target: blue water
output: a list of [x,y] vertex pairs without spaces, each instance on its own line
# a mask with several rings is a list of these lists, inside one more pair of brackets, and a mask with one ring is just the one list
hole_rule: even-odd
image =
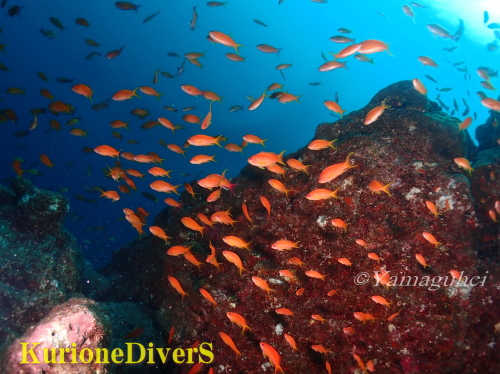
[[[457,118],[462,120],[463,98],[467,100],[472,114],[477,111],[477,119],[469,129],[470,133],[489,116],[487,110],[481,106],[475,92],[482,89],[475,69],[486,64],[498,69],[499,51],[488,52],[485,45],[494,40],[494,36],[479,41],[468,33],[471,27],[483,27],[483,10],[469,5],[468,14],[474,13],[475,25],[465,23],[465,33],[454,52],[445,52],[441,48],[456,45],[452,40],[433,37],[426,27],[427,23],[437,23],[454,33],[463,14],[446,15],[433,8],[432,1],[422,1],[428,8],[416,9],[415,24],[401,9],[403,1],[333,1],[323,4],[305,0],[267,1],[229,1],[225,7],[208,7],[204,1],[142,1],[137,12],[118,10],[113,1],[9,1],[0,10],[0,44],[6,44],[0,60],[10,71],[0,71],[0,109],[13,109],[19,117],[17,125],[12,122],[0,123],[0,177],[7,178],[15,176],[11,164],[14,158],[21,156],[23,169],[37,169],[42,176],[24,175],[41,188],[57,190],[67,187],[73,218],[76,214],[80,220],[67,219],[66,226],[77,238],[87,257],[97,268],[108,262],[113,251],[136,237],[137,233],[128,222],[116,220],[123,216],[122,209],[142,207],[150,213],[147,224],[165,207],[162,199],[175,196],[152,191],[148,184],[157,179],[147,174],[144,179],[132,178],[140,191],[127,195],[120,193],[122,199],[115,203],[86,191],[84,187],[99,186],[106,190],[117,190],[117,183],[103,175],[102,169],[115,164],[113,159],[95,154],[84,154],[80,148],[106,144],[135,154],[156,152],[165,159],[163,167],[173,170],[171,183],[178,184],[228,169],[229,178],[237,175],[249,156],[262,150],[258,145],[249,145],[242,154],[230,153],[222,148],[189,148],[185,158],[157,144],[159,139],[181,145],[193,134],[224,135],[231,142],[240,144],[242,136],[249,133],[268,139],[266,150],[278,153],[285,149],[290,152],[306,145],[313,136],[318,123],[336,120],[324,106],[322,101],[334,99],[337,91],[344,111],[362,109],[377,91],[396,81],[418,78],[427,86],[431,100],[437,96],[436,87],[453,87],[452,91],[440,94],[442,99],[452,109],[454,97],[461,106]],[[340,27],[351,29],[357,42],[367,39],[378,39],[389,43],[392,56],[384,52],[371,55],[375,65],[346,58],[348,68],[322,73],[317,69],[324,62],[320,53],[337,52],[347,45],[328,41]],[[197,106],[192,113],[202,117],[208,112],[209,100],[188,95],[179,88],[186,83],[224,96],[222,103],[214,102],[212,125],[203,132],[198,125],[185,123],[181,118],[184,112],[167,112],[162,105],[178,107]],[[256,98],[273,82],[285,83],[284,89],[300,97],[300,103],[282,104],[268,98],[256,111],[227,111],[231,105],[249,105],[247,94]],[[15,132],[28,129],[34,117],[29,111],[35,107],[46,108],[50,102],[38,93],[45,87],[59,100],[73,105],[77,109],[73,116],[44,114],[38,116],[38,127],[23,138],[14,137]],[[90,107],[111,97],[116,91],[144,86],[153,87],[163,95],[161,100],[139,93],[140,98],[119,102],[111,101],[108,109],[97,112]],[[237,43],[245,45],[239,50],[246,62],[230,62],[224,55],[234,49],[207,41],[207,33],[214,30],[229,34]],[[203,69],[186,62],[184,72],[173,80],[160,76],[158,84],[151,84],[157,68],[175,75],[185,52],[204,52]],[[186,127],[174,133],[160,126],[144,131],[139,126],[160,116]],[[73,84],[87,84],[94,90],[93,102],[72,92],[72,85],[55,82],[58,77],[74,79]],[[109,123],[117,119],[130,122],[129,130],[119,129],[125,140],[113,139]],[[71,136],[66,121],[79,116],[82,121],[74,127],[88,131],[88,138]],[[215,155],[218,162],[192,166],[188,159],[197,154]],[[265,43],[283,49],[279,55],[262,53],[255,46]],[[136,169],[145,174],[151,165],[122,160],[123,167]],[[437,69],[420,65],[417,56],[430,56],[440,65]],[[129,113],[134,108],[148,109],[152,116],[140,121]],[[450,63],[466,60],[470,76],[469,80]],[[44,153],[57,165],[50,169],[40,163],[38,156]],[[105,53],[125,46],[121,55],[111,60],[104,59]],[[199,17],[195,31],[190,30],[192,11],[196,4]],[[275,68],[280,63],[293,63],[293,67],[284,71],[286,81]],[[40,33],[40,27],[56,32],[59,36],[51,41]],[[50,119],[57,119],[64,127],[59,133],[49,128]],[[10,95],[4,91],[10,87],[18,87],[26,91],[26,95]],[[61,32],[49,21],[49,17],[57,17],[66,28]],[[12,5],[22,6],[19,16],[10,17],[7,12]],[[76,200],[73,195],[82,195],[99,202],[91,204]],[[140,192],[151,192],[160,200],[156,203],[143,197]],[[74,19],[84,17],[91,25],[87,28],[77,25]],[[83,43],[88,38],[103,44],[97,48]],[[102,54],[89,61],[83,59],[94,50]],[[46,83],[37,77],[37,71],[43,71],[50,80]],[[160,11],[150,23],[142,23],[146,17]],[[440,82],[436,84],[424,78],[426,73]],[[136,139],[140,145],[128,145],[126,139]],[[177,52],[181,57],[168,57],[167,52]],[[268,27],[259,26],[253,19],[267,23]],[[309,82],[322,82],[312,87]]]

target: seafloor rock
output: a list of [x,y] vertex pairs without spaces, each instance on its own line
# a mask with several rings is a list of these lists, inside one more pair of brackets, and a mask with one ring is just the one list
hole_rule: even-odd
[[22,334],[31,326],[43,318],[53,307],[64,302],[74,295],[84,294],[102,298],[111,289],[106,279],[95,272],[83,258],[81,251],[73,237],[63,228],[62,223],[67,208],[67,200],[60,195],[34,188],[30,182],[17,178],[12,184],[12,190],[2,187],[0,191],[1,200],[0,209],[0,353],[4,347]]
[[490,149],[480,152],[473,166],[475,170],[472,179],[472,193],[477,203],[476,211],[480,223],[478,244],[477,248],[480,256],[486,259],[495,260],[499,258],[500,254],[500,226],[497,221],[500,221],[500,211],[498,207],[499,203],[495,207],[495,203],[500,201],[500,147],[498,146],[494,149]]
[[500,140],[500,113],[493,110],[489,110],[490,115],[484,124],[482,124],[476,127],[475,134],[476,139],[478,142],[478,151],[480,152],[486,150],[498,148]]
[[[381,90],[366,107],[343,117],[335,123],[318,125],[315,139],[337,140],[336,147],[315,151],[304,148],[285,158],[295,158],[310,166],[309,174],[287,168],[284,177],[248,165],[233,182],[238,184],[233,194],[223,190],[221,198],[212,204],[205,201],[210,192],[193,183],[197,200],[185,193],[181,197],[185,209],[168,208],[153,223],[163,228],[171,238],[169,245],[155,237],[140,238],[117,253],[105,272],[115,287],[115,300],[133,300],[158,310],[157,321],[166,337],[171,327],[175,327],[175,342],[187,348],[197,341],[213,343],[214,361],[210,366],[223,373],[272,373],[274,369],[263,356],[258,343],[265,342],[274,347],[282,357],[281,366],[286,373],[323,373],[327,360],[335,373],[353,373],[360,369],[353,353],[366,363],[371,360],[377,373],[500,373],[500,334],[495,333],[495,325],[500,322],[500,279],[497,264],[487,264],[478,257],[477,245],[482,219],[478,219],[468,175],[453,162],[456,157],[474,158],[475,149],[467,133],[458,130],[458,121],[439,111],[439,107],[414,90],[410,81],[402,81]],[[179,219],[187,216],[196,220],[196,213],[211,214],[229,209],[234,221],[233,225],[216,224],[205,229],[202,235],[183,226]],[[351,151],[354,167],[328,183],[320,184],[317,177],[327,166],[344,162]],[[172,257],[165,254],[170,245],[191,246],[191,252],[201,264],[193,265],[182,256]],[[311,201],[305,198],[309,192],[319,188],[338,189],[338,199]],[[384,100],[391,105],[373,124],[363,125],[366,114]],[[250,243],[249,250],[231,247],[221,239],[232,234]],[[391,195],[372,193],[367,186],[374,180],[389,184]],[[389,271],[395,284],[388,288],[376,283],[374,274]],[[298,247],[283,251],[274,250],[271,244],[282,239],[299,242]],[[236,253],[242,259],[242,273],[222,255],[223,250]],[[287,196],[271,187],[267,181],[272,178],[278,179],[292,191]],[[244,329],[228,319],[226,312],[234,312],[243,316],[249,329]],[[206,262],[210,243],[215,247],[220,269]],[[188,296],[183,298],[169,283],[168,276],[174,276]],[[241,354],[237,355],[220,337],[220,331],[230,336]],[[189,368],[169,363],[162,372],[185,373]],[[254,275],[264,279],[272,290],[266,292],[251,281]],[[451,283],[451,269],[462,273],[462,284]],[[215,306],[200,295],[199,288],[207,290],[217,302]],[[424,239],[424,231],[433,234],[441,244],[435,245]],[[347,229],[333,227],[331,219],[341,219],[348,224]],[[258,196],[265,196],[272,206],[269,216]],[[298,344],[295,351],[285,340],[284,334],[290,334]],[[439,215],[433,215],[426,206],[426,200],[436,204]],[[390,303],[386,306],[374,302],[371,296],[382,296]],[[286,279],[278,273],[284,269],[292,271],[294,279]],[[252,221],[247,220],[242,211],[242,202],[248,207]],[[277,314],[277,308],[289,308],[294,315]],[[311,270],[324,275],[324,279],[305,276]],[[359,312],[371,315],[374,319],[359,321]],[[293,256],[305,263],[301,266],[288,263]],[[429,266],[421,266],[415,255],[422,255]],[[370,252],[378,254],[380,261],[372,260],[367,256]],[[351,266],[338,263],[339,258],[349,259]],[[366,246],[358,245],[356,239],[365,240]],[[253,145],[255,154],[262,149]]]
[[[147,342],[152,342],[157,345],[161,344],[161,338],[152,326],[150,318],[141,311],[138,306],[130,303],[115,304],[111,303],[97,303],[89,298],[72,299],[56,307],[40,322],[11,344],[6,353],[0,368],[4,374],[24,373],[29,374],[41,373],[48,374],[70,374],[74,373],[83,374],[117,372],[111,356],[111,348],[107,354],[99,352],[100,362],[97,357],[96,349],[110,346],[127,352],[125,340],[139,342],[147,347]],[[135,365],[130,364],[122,365],[119,372],[124,373],[141,372],[146,364],[143,362]],[[125,339],[126,334],[138,327],[142,329],[140,335],[129,339]],[[93,363],[89,364],[81,363],[82,358]],[[131,359],[135,360],[140,356],[136,353]],[[44,350],[48,349],[48,353],[44,357]],[[127,360],[126,353],[122,359]],[[84,352],[83,356],[79,353]]]

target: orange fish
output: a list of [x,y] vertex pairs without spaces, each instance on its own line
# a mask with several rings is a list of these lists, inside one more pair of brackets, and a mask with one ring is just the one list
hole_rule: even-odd
[[258,108],[262,103],[267,96],[266,94],[266,90],[264,90],[263,94],[256,99],[252,101],[253,102],[249,105],[248,110],[254,110]]
[[292,316],[295,313],[291,310],[286,308],[277,308],[279,309],[275,309],[275,311],[277,314],[284,315]]
[[92,94],[94,93],[89,86],[82,84],[77,84],[72,87],[72,91],[87,98],[92,102]]
[[291,190],[287,189],[285,185],[281,182],[279,180],[273,179],[269,179],[268,182],[272,187],[278,191],[284,193],[288,198],[288,193],[293,190]]
[[60,101],[54,101],[50,103],[48,107],[50,111],[57,113],[61,112],[65,112],[69,114],[72,111],[69,105],[64,103]]
[[251,331],[251,328],[248,326],[246,321],[244,317],[237,313],[231,312],[227,312],[226,314],[230,321],[236,324],[240,327],[242,328],[242,335],[247,330]]
[[291,250],[294,248],[299,248],[299,245],[300,241],[295,242],[288,240],[279,240],[272,244],[271,248],[278,250],[278,251]]
[[151,233],[159,238],[164,240],[166,244],[168,241],[168,239],[173,239],[167,235],[163,229],[157,226],[150,226],[149,229]]
[[208,113],[207,114],[204,118],[201,124],[201,129],[203,130],[208,128],[212,122],[211,123],[212,117],[212,108],[213,100],[210,104]]
[[180,219],[182,220],[181,221],[184,226],[194,231],[199,231],[203,238],[203,230],[207,229],[206,228],[201,226],[195,221],[192,218],[188,217],[184,217]]
[[261,144],[262,146],[266,146],[265,145],[264,143],[269,139],[262,139],[256,135],[248,134],[244,136],[243,135],[243,140],[248,143],[255,144]]
[[240,44],[238,44],[229,36],[221,32],[217,31],[210,31],[209,34],[210,38],[215,42],[226,46],[233,47],[239,55],[238,48],[244,46]]
[[248,209],[245,203],[243,203],[242,206],[242,210],[245,216],[249,222],[253,222],[253,219],[250,217]]
[[438,64],[432,59],[428,57],[424,56],[419,56],[418,59],[424,66],[428,66],[437,68],[438,66]]
[[264,357],[268,357],[271,363],[275,368],[275,374],[279,371],[283,374],[284,374],[284,372],[280,365],[281,363],[281,358],[278,352],[270,345],[264,342],[260,342],[260,347],[262,350]]
[[219,271],[219,265],[222,263],[218,263],[216,257],[216,250],[211,243],[210,241],[209,243],[209,247],[211,250],[211,254],[206,258],[206,262],[210,263],[215,266]]
[[305,290],[305,288],[301,288],[297,290],[296,293],[297,296],[302,296],[304,294]]
[[347,231],[347,227],[349,224],[340,219],[332,219],[331,224],[335,227],[343,229],[346,231]]
[[431,266],[427,264],[425,258],[420,254],[416,254],[415,256],[417,260],[424,268],[425,270],[425,268]]
[[426,95],[428,91],[427,89],[421,81],[417,78],[414,78],[412,82],[415,89],[417,91],[423,95]]
[[22,170],[21,166],[21,162],[17,159],[12,162],[13,171],[14,170],[18,176],[22,178],[22,174],[27,170]]
[[335,61],[329,61],[322,64],[318,69],[318,71],[322,72],[326,72],[334,70],[339,68],[343,68],[347,69],[346,64],[338,61],[333,60]]
[[438,212],[436,207],[435,204],[430,201],[426,201],[426,205],[430,212],[435,215],[436,218],[439,217],[437,216],[442,214]]
[[474,170],[468,160],[464,158],[454,158],[454,162],[460,167],[470,172],[468,173],[471,175]]
[[294,257],[290,259],[289,258],[288,263],[293,265],[297,265],[301,267],[306,263],[303,263],[298,257]]
[[438,249],[439,244],[443,244],[439,242],[438,242],[436,238],[431,234],[427,232],[423,232],[423,234],[422,234],[425,239],[432,244],[434,244]]
[[285,333],[284,336],[287,342],[292,348],[294,350],[298,350],[297,345],[294,338],[290,335]]
[[180,203],[177,201],[171,198],[166,198],[164,201],[167,205],[181,209],[182,209],[182,203]]
[[253,276],[252,279],[253,283],[257,286],[263,290],[267,292],[268,296],[270,296],[270,292],[273,291],[273,292],[276,290],[271,289],[265,280],[259,277],[255,276]]
[[193,199],[197,198],[194,196],[198,193],[195,193],[191,185],[187,183],[184,183],[183,185],[186,190],[193,198]]
[[461,123],[460,123],[459,127],[459,131],[465,130],[466,129],[471,125],[472,121],[472,117],[468,116],[470,117],[466,117],[466,119]]
[[158,100],[160,100],[160,96],[164,94],[160,93],[159,93],[154,89],[150,87],[146,86],[141,86],[140,88],[139,86],[140,91],[145,94],[148,95],[157,97]]
[[276,163],[285,164],[283,161],[283,156],[286,151],[282,151],[279,155],[275,153],[271,152],[261,152],[252,156],[247,160],[251,165],[256,166],[262,168],[272,165]]
[[279,273],[279,275],[283,277],[288,281],[288,279],[291,280],[295,280],[297,279],[294,275],[290,270],[280,270]]
[[247,271],[249,270],[244,269],[240,258],[236,253],[229,251],[223,251],[223,255],[226,259],[227,260],[232,263],[239,268],[240,276],[242,276],[242,272],[243,270]]
[[226,345],[227,345],[237,354],[237,358],[239,358],[241,356],[241,352],[237,349],[232,339],[226,334],[222,332],[219,332],[219,335]]
[[320,315],[315,314],[310,317],[314,320],[315,320],[319,321],[323,323],[327,320],[325,319]]
[[100,197],[104,197],[112,200],[112,202],[114,202],[120,200],[120,196],[119,196],[118,192],[114,191],[101,191],[101,193]]
[[368,253],[367,257],[378,262],[380,262],[381,258],[375,253]]
[[212,162],[216,162],[215,158],[214,160],[215,155],[211,156],[205,155],[198,155],[196,156],[195,156],[190,159],[190,163],[193,164],[198,165],[206,163],[212,161]]
[[384,186],[383,183],[380,182],[376,180],[374,180],[370,182],[368,186],[372,193],[380,194],[382,191],[389,195],[389,196],[393,196],[392,195],[390,192],[390,186],[395,182],[392,182]]
[[191,246],[189,247],[182,246],[180,245],[176,245],[178,246],[173,246],[166,251],[167,255],[174,256],[178,256],[183,255],[188,252],[190,251]]
[[385,110],[386,109],[391,107],[385,103],[385,98],[381,105],[374,108],[369,111],[365,118],[364,123],[366,125],[368,125],[374,122],[382,115]]
[[[153,167],[149,169],[148,168],[148,173],[156,177],[166,177],[171,178],[170,176],[171,170],[168,171],[160,167]],[[143,173],[142,175],[144,175]]]
[[349,259],[345,258],[338,258],[337,261],[341,264],[348,266],[352,266],[352,262]]
[[335,139],[331,141],[326,140],[322,139],[318,139],[314,140],[308,144],[308,149],[313,150],[321,150],[329,147],[333,149],[336,149],[334,145],[334,143],[339,139]]
[[336,113],[340,114],[341,117],[343,117],[343,113],[347,111],[342,110],[342,109],[339,104],[338,104],[334,101],[324,101],[324,105],[325,105],[327,109]]
[[256,48],[260,51],[266,53],[274,53],[278,55],[279,57],[279,54],[282,48],[276,48],[272,46],[265,44],[261,44],[256,46]]
[[270,203],[266,197],[262,196],[260,196],[260,200],[262,204],[266,209],[268,213],[268,218],[270,215],[271,211],[271,207]]
[[168,279],[171,285],[176,291],[182,295],[182,301],[184,297],[185,296],[189,296],[182,288],[179,282],[176,278],[172,276],[168,276]]
[[328,189],[317,189],[312,191],[307,195],[306,196],[307,199],[312,201],[323,200],[333,198],[339,199],[338,195],[337,197],[338,190],[339,192],[340,186],[337,190],[333,191],[332,191]]
[[374,302],[379,304],[384,305],[388,308],[391,303],[387,301],[384,297],[380,296],[373,296],[371,297]]
[[329,351],[324,346],[320,345],[312,345],[311,348],[315,351],[319,353],[327,354]]
[[344,162],[340,163],[331,165],[324,169],[321,173],[319,177],[319,183],[326,183],[336,178],[348,170],[348,169],[357,167],[357,165],[352,165],[351,158],[354,152],[350,152]]
[[250,250],[249,247],[251,241],[246,243],[245,241],[238,237],[234,236],[225,236],[224,238],[223,236],[223,241],[227,244],[233,247]]
[[267,90],[269,91],[273,91],[277,89],[281,89],[284,85],[282,85],[278,83],[274,83],[269,86],[268,86]]
[[210,294],[209,292],[202,288],[200,288],[199,291],[205,299],[206,299],[210,302],[215,306],[217,306],[217,302],[214,299]]
[[46,166],[52,168],[55,164],[52,163],[48,156],[44,154],[40,154],[39,157],[41,162]]
[[[221,194],[221,189],[220,189],[213,191],[207,198],[207,202],[212,202],[216,201],[220,198]],[[235,220],[234,222],[236,222]]]
[[389,44],[378,40],[366,40],[358,44],[362,45],[361,46],[357,53],[365,54],[369,54],[386,51],[390,54],[389,49]]
[[221,147],[220,142],[226,139],[221,135],[216,137],[205,135],[195,135],[191,137],[186,141],[191,145],[196,146],[207,146],[214,145],[214,144],[220,147]]
[[355,334],[355,329],[352,327],[345,327],[347,328],[343,328],[343,331],[345,335],[351,336]]
[[175,144],[168,144],[167,147],[170,150],[176,153],[184,155],[186,152],[179,146]]
[[116,157],[119,158],[120,151],[119,151],[112,147],[107,145],[102,145],[95,148],[94,147],[94,152],[102,156]]
[[307,174],[309,174],[307,168],[311,167],[313,165],[305,165],[301,162],[298,160],[291,158],[286,161],[287,165],[292,168],[297,170],[305,172]]
[[323,275],[318,272],[313,270],[310,270],[305,272],[305,275],[312,278],[322,279],[324,282],[325,280],[326,275]]
[[160,180],[156,181],[155,181],[150,184],[150,188],[158,192],[162,192],[167,193],[173,192],[178,195],[177,189],[180,185],[175,186],[165,181]]
[[136,95],[136,92],[138,88],[137,88],[133,90],[126,90],[128,89],[118,91],[112,96],[112,100],[117,101],[123,101],[131,99],[135,96],[135,97],[139,97],[140,96]]

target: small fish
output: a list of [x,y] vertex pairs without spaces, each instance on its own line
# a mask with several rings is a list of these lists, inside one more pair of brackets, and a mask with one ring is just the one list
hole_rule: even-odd
[[179,293],[182,295],[182,301],[184,297],[185,296],[189,296],[182,288],[182,287],[179,282],[176,278],[172,276],[168,276],[168,278],[169,282],[174,289]]
[[157,202],[158,200],[154,195],[148,192],[142,192],[141,195],[148,199],[152,201]]
[[486,26],[490,29],[497,30],[495,29],[500,29],[500,23],[491,23]]
[[198,14],[196,10],[196,6],[193,7],[192,18],[190,24],[190,28],[193,32],[196,27],[197,20],[198,18]]
[[450,87],[447,87],[443,88],[436,88],[437,91],[442,92],[448,92],[452,90],[454,88]]
[[64,30],[64,26],[63,26],[61,21],[58,18],[54,17],[49,17],[49,21],[56,27],[62,31]]
[[169,52],[166,54],[170,57],[179,57],[179,54],[178,54],[174,52]]
[[259,25],[266,27],[268,27],[268,25],[261,21],[257,19],[253,19],[253,23],[254,22]]
[[65,84],[68,83],[73,83],[74,79],[71,79],[63,77],[60,77],[55,80],[59,83]]
[[160,14],[160,11],[156,12],[144,18],[143,23],[147,23],[151,21],[153,18],[159,14]]
[[442,50],[449,52],[451,52],[458,48],[458,46],[454,46],[452,47],[443,47]]
[[484,11],[483,16],[483,22],[486,26],[486,24],[489,20],[489,13],[486,11]]
[[241,110],[245,110],[244,109],[243,105],[235,105],[231,106],[228,110],[230,111],[228,112],[233,112]]
[[58,37],[58,34],[57,34],[51,30],[45,29],[44,30],[42,26],[39,31],[46,37],[51,40],[52,39],[54,39]]
[[121,10],[134,10],[136,13],[140,5],[136,5],[130,2],[124,1],[118,1],[114,3],[116,7],[117,8]]
[[88,54],[84,59],[84,60],[89,61],[87,60],[92,60],[93,58],[93,57],[97,56],[101,56],[101,54],[97,52],[92,52]]
[[309,85],[313,86],[317,86],[321,84],[323,82],[310,82]]

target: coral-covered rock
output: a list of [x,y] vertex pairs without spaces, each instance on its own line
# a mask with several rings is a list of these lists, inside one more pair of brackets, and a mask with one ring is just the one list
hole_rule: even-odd
[[[150,319],[139,310],[137,306],[129,303],[118,304],[108,303],[97,303],[93,300],[81,298],[82,299],[71,299],[67,302],[56,307],[42,320],[9,346],[5,355],[1,367],[4,374],[23,373],[67,374],[74,373],[98,373],[115,372],[116,368],[111,358],[112,348],[108,353],[108,363],[104,362],[104,352],[101,357],[101,364],[97,358],[96,349],[109,347],[118,348],[126,352],[125,340],[144,343],[152,342],[157,345],[161,343],[161,338],[152,327]],[[120,372],[125,373],[140,372],[147,365],[143,362],[136,365],[123,365]],[[126,338],[127,334],[138,326],[142,326],[139,335]],[[82,357],[92,363],[82,363]],[[44,357],[44,349],[48,353]]]
[[[458,129],[458,121],[439,111],[439,106],[414,90],[411,81],[403,81],[380,90],[366,107],[345,116],[334,123],[318,125],[315,139],[334,140],[337,149],[328,148],[318,151],[303,148],[289,156],[311,166],[308,174],[287,167],[285,177],[251,166],[245,167],[233,183],[238,184],[233,193],[224,190],[220,199],[212,203],[205,202],[211,191],[192,183],[197,199],[184,192],[181,198],[184,209],[168,208],[154,221],[172,237],[169,244],[153,236],[140,239],[116,253],[112,263],[104,271],[116,288],[115,300],[135,300],[158,310],[156,318],[165,336],[174,325],[176,341],[186,347],[198,340],[214,343],[214,365],[218,372],[270,373],[275,371],[262,355],[259,342],[270,344],[281,355],[281,368],[290,373],[325,372],[325,360],[339,373],[355,373],[360,364],[354,353],[365,363],[371,360],[379,373],[500,372],[500,344],[494,327],[500,320],[500,279],[497,264],[484,264],[478,256],[477,245],[482,220],[478,217],[469,177],[453,160],[458,157],[474,158],[476,150],[467,133]],[[200,212],[209,217],[216,211],[229,211],[235,222],[227,225],[216,223],[200,232],[190,230],[179,221],[183,217],[196,218]],[[319,176],[326,167],[343,163],[351,167],[328,183],[319,183]],[[306,198],[309,192],[321,188],[337,190],[337,198],[313,201]],[[364,125],[366,114],[384,101],[389,106],[374,123]],[[165,254],[170,245],[188,246],[195,259]],[[249,243],[249,250],[230,246],[222,239],[227,236],[236,236]],[[249,328],[246,332],[227,317],[228,312],[241,314]],[[281,251],[272,248],[274,242],[285,239],[299,244],[294,248]],[[272,178],[280,180],[290,191],[287,196],[273,188],[267,181]],[[241,260],[244,271],[225,259],[223,251],[234,252]],[[220,332],[230,335],[242,357],[221,340]],[[206,261],[213,244],[220,269]],[[171,364],[165,368],[173,373],[185,372],[187,368]],[[375,180],[386,186],[387,192],[374,193]],[[283,335],[292,335],[299,349],[294,351]],[[217,304],[213,304],[200,294],[200,287],[209,292]],[[259,196],[265,196],[272,207],[269,215]],[[332,219],[340,219],[347,223],[347,228],[333,226]],[[461,285],[451,279],[453,271],[461,273]],[[282,277],[280,270],[290,270],[294,279]],[[294,315],[276,313],[279,308],[288,308]],[[437,211],[434,215],[428,207],[427,200],[435,205]],[[243,202],[248,209],[251,221],[242,212]],[[387,271],[393,284],[384,287]],[[170,277],[174,277],[182,288],[174,287]],[[304,264],[289,263],[297,256]],[[252,277],[262,278],[267,285]]]

